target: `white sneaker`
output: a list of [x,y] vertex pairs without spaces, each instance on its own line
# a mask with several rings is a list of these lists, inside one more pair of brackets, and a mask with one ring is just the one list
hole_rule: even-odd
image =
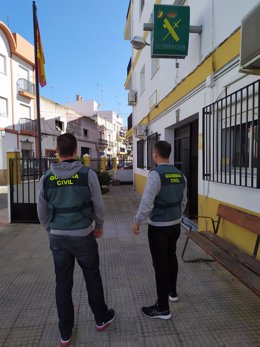
[[71,338],[64,340],[61,338],[60,337],[61,347],[65,347],[70,346]]
[[172,302],[177,302],[178,300],[178,298],[177,293],[175,293],[171,292],[170,294],[169,292],[169,300]]

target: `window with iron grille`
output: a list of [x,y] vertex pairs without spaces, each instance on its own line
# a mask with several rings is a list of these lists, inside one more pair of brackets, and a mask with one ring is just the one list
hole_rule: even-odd
[[142,168],[143,170],[144,166],[144,140],[141,140],[137,141],[137,166],[138,168]]
[[153,160],[153,149],[154,145],[158,142],[159,138],[158,139],[158,134],[157,132],[147,137],[147,169],[150,169],[154,167],[155,166],[155,162]]
[[259,93],[260,87],[260,80],[259,80],[203,108],[203,179],[210,181],[254,188],[260,188],[260,158],[259,154],[260,132],[259,118],[260,106],[260,97]]

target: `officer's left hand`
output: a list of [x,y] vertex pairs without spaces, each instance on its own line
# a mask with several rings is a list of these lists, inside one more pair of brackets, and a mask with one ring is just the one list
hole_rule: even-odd
[[101,238],[103,235],[103,229],[99,229],[98,231],[98,229],[94,229],[93,233],[94,233],[95,238]]
[[132,230],[135,235],[138,235],[140,232],[140,225],[135,223],[135,224],[132,225]]

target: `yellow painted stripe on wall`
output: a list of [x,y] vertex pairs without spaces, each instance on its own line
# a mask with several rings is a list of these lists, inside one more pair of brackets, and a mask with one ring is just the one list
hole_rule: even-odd
[[146,124],[157,118],[158,116],[198,86],[205,81],[208,76],[224,67],[227,63],[239,55],[240,49],[240,29],[239,29],[227,39],[210,55],[192,72],[177,86],[162,100],[158,103],[158,107],[151,110],[138,124]]
[[231,60],[238,56],[239,56],[240,52],[240,29],[239,29],[231,36],[220,45],[213,53],[213,63],[215,70],[213,71],[217,71],[219,70],[224,66]]
[[[256,240],[256,235],[250,232],[227,221],[222,220],[219,229],[218,234],[225,239],[246,253],[252,256]],[[217,213],[218,205],[221,203],[255,215],[260,216],[260,214],[255,213],[237,206],[225,203],[225,202],[201,195],[198,195],[198,215],[210,216],[215,220],[217,220]],[[147,181],[147,177],[136,173],[134,175],[135,188],[138,193],[142,195]],[[209,230],[213,232],[212,224],[210,220],[202,218],[199,218],[198,223],[199,230]],[[260,249],[256,258],[260,260]]]
[[149,117],[149,121],[151,121],[159,116],[163,112],[183,97],[202,83],[212,72],[212,56],[210,56],[200,65],[196,69],[196,70],[189,75],[169,94],[159,103],[158,108],[154,108],[150,113]]
[[[252,256],[256,240],[256,234],[253,233],[246,230],[227,221],[222,220],[219,229],[218,234],[222,237],[248,254]],[[234,205],[228,204],[224,202],[217,200],[213,198],[202,196],[204,195],[198,195],[198,215],[210,216],[215,220],[217,220],[217,213],[218,205],[221,203],[235,208],[255,215],[260,216],[259,214],[253,212]],[[210,220],[206,220],[203,218],[199,218],[198,222],[199,230],[209,230],[213,231],[212,224]],[[260,259],[260,251],[259,249],[257,259]]]
[[131,25],[130,21],[131,17],[132,5],[132,3],[131,3],[128,15],[126,24],[124,32],[124,39],[126,39],[126,33],[129,25]]
[[202,150],[203,148],[203,139],[202,134],[199,134],[198,139],[198,150]]
[[148,177],[135,173],[134,175],[134,179],[135,187],[136,191],[140,194],[143,194],[144,189],[146,184],[147,178]]
[[[214,52],[210,55],[192,72],[177,86],[162,100],[158,103],[158,107],[151,110],[139,123],[143,125],[147,124],[158,117],[162,113],[198,86],[205,81],[208,76],[224,67],[226,64],[239,55],[240,51],[240,29],[235,32],[217,47]],[[125,84],[126,88],[128,84],[132,75],[132,72],[136,65],[138,61],[141,51],[138,51],[136,55],[130,71],[128,75]],[[149,32],[144,32],[143,38],[146,40]],[[155,2],[159,4],[161,1]]]
[[129,139],[132,138],[133,130],[132,132],[133,129],[132,128],[128,130],[125,136],[127,138],[125,139]]

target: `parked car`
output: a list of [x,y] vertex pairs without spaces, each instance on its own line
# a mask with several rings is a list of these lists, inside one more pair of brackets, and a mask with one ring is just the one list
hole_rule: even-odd
[[131,164],[133,163],[129,164],[123,167],[123,169],[133,169],[133,164]]

